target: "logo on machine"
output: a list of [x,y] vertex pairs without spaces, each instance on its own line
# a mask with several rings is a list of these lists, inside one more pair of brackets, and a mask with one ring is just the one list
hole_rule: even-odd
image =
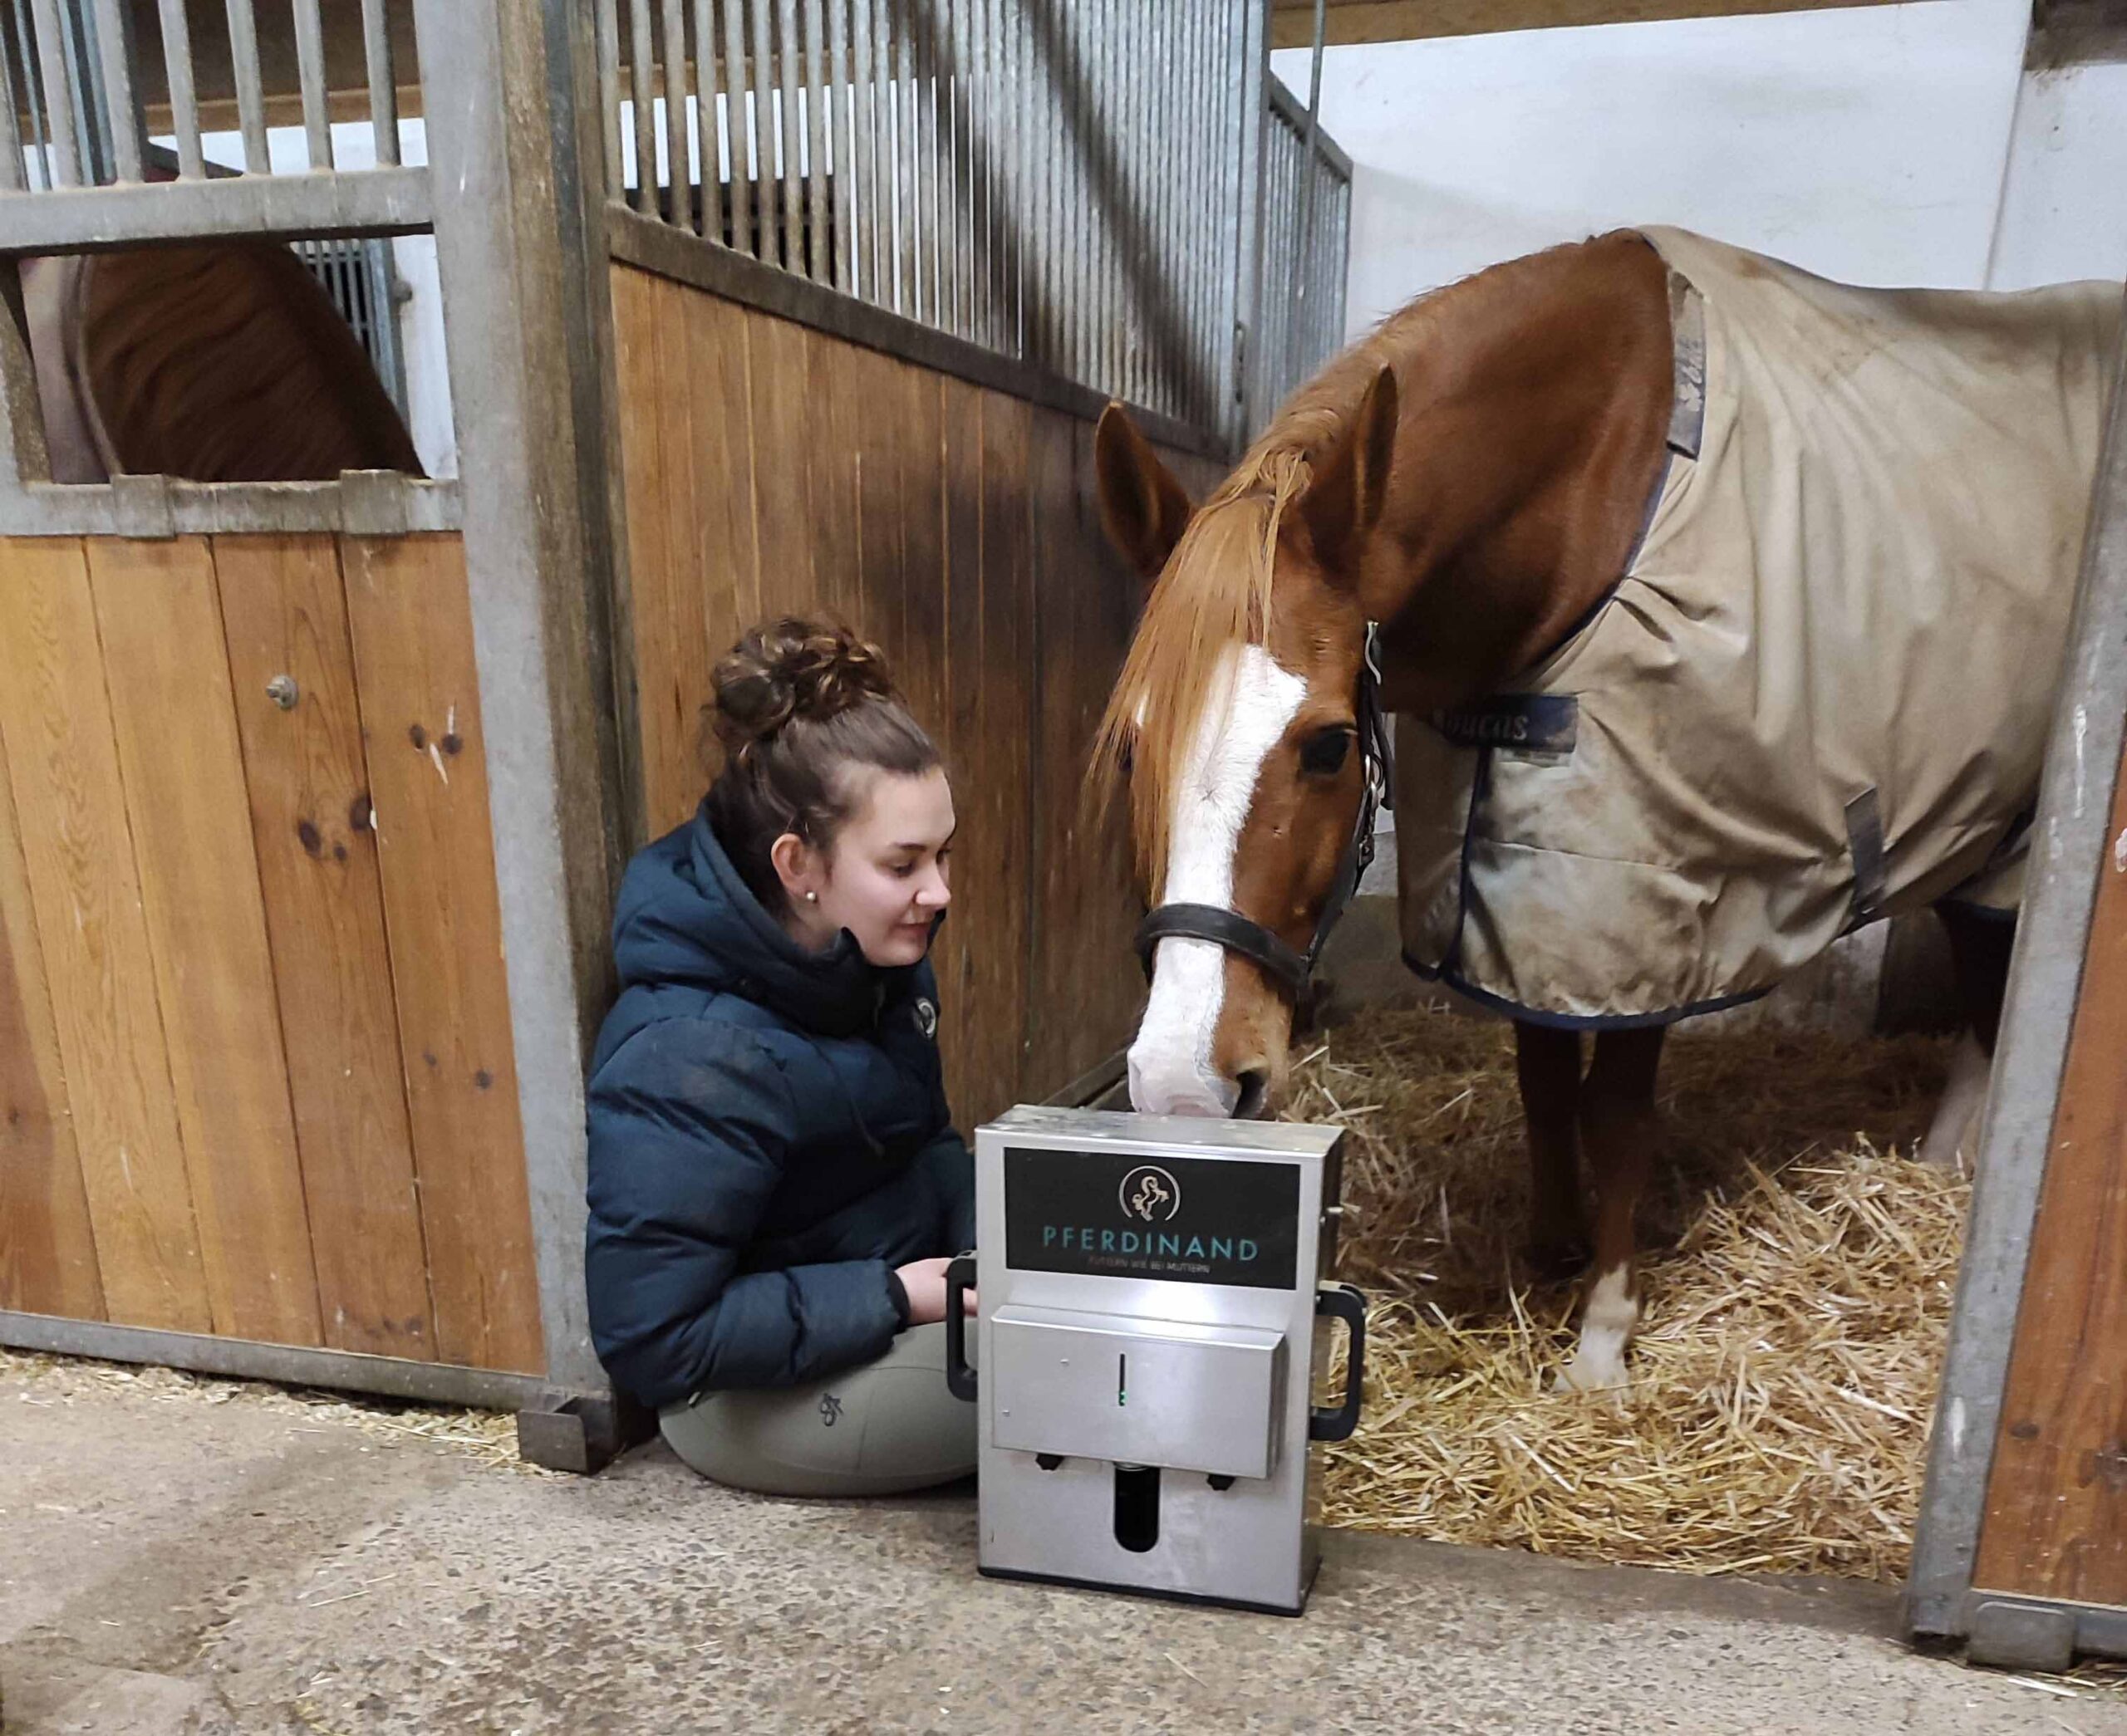
[[1014,1269],[1270,1288],[1289,1288],[1294,1281],[1299,1241],[1299,1170],[1291,1163],[1172,1155],[1155,1165],[1137,1155],[1078,1150],[1037,1150],[1014,1147],[1003,1154],[1007,1264]]
[[1171,1222],[1181,1209],[1181,1184],[1169,1170],[1157,1165],[1145,1165],[1131,1170],[1124,1177],[1118,1189],[1118,1199],[1126,1217],[1147,1224]]

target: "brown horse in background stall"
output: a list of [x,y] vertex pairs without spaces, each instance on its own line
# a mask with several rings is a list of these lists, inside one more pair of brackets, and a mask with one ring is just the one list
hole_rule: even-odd
[[1128,792],[1150,913],[1138,938],[1152,988],[1129,1059],[1132,1104],[1156,1114],[1261,1114],[1283,1087],[1294,1003],[1355,875],[1383,772],[1381,713],[1397,714],[1394,790],[1406,962],[1513,1017],[1532,1172],[1531,1253],[1546,1268],[1577,1263],[1593,1230],[1592,1280],[1566,1386],[1618,1390],[1640,1311],[1633,1217],[1650,1166],[1658,1063],[1669,1022],[1762,993],[1854,926],[1926,904],[1945,917],[1979,1054],[1991,1050],[2006,973],[2020,841],[2035,800],[2120,318],[2117,284],[2001,297],[1851,289],[1678,231],[1623,232],[1506,264],[1412,304],[1333,361],[1285,406],[1218,491],[1194,504],[1116,405],[1096,432],[1096,474],[1109,537],[1154,586],[1104,723],[1095,772]]
[[365,351],[321,285],[289,248],[267,242],[220,241],[23,260],[22,297],[55,483],[100,483],[117,473],[160,474],[205,483],[330,480],[348,469],[392,469],[420,476],[422,469],[407,429]]

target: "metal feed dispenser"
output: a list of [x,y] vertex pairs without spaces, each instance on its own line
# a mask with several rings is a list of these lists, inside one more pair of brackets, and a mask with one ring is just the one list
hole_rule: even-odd
[[[978,1254],[955,1260],[947,1277],[948,1381],[979,1406],[980,1567],[984,1574],[1124,1589],[1297,1615],[1304,1606],[1319,1558],[1312,1526],[1319,1493],[1309,1443],[1347,1438],[1357,1422],[1363,1351],[1363,1302],[1356,1289],[1330,1282],[1337,1251],[1341,1129],[1023,1107],[976,1132]],[[1341,1405],[1314,1408],[1310,1384],[1327,1361],[1332,1317],[1348,1322],[1352,1344]],[[978,1368],[968,1366],[960,1292],[978,1289]]]

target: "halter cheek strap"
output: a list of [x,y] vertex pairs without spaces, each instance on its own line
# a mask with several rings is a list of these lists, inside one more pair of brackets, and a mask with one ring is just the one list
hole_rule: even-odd
[[1355,712],[1363,787],[1356,822],[1306,952],[1300,953],[1264,925],[1230,909],[1199,904],[1167,903],[1150,910],[1136,930],[1136,949],[1148,979],[1159,941],[1171,938],[1201,939],[1250,960],[1295,1001],[1310,978],[1331,929],[1348,905],[1373,858],[1375,824],[1379,811],[1393,807],[1393,747],[1380,699],[1378,629],[1368,623],[1356,698]]

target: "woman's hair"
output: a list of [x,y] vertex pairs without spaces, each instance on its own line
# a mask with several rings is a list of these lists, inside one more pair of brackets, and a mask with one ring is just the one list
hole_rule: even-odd
[[863,770],[918,776],[940,766],[940,754],[892,684],[882,651],[839,625],[786,616],[752,630],[718,663],[713,675],[714,700],[704,714],[723,757],[707,796],[708,817],[736,870],[764,908],[779,917],[788,901],[769,854],[775,840],[787,831],[825,852],[866,796]]

